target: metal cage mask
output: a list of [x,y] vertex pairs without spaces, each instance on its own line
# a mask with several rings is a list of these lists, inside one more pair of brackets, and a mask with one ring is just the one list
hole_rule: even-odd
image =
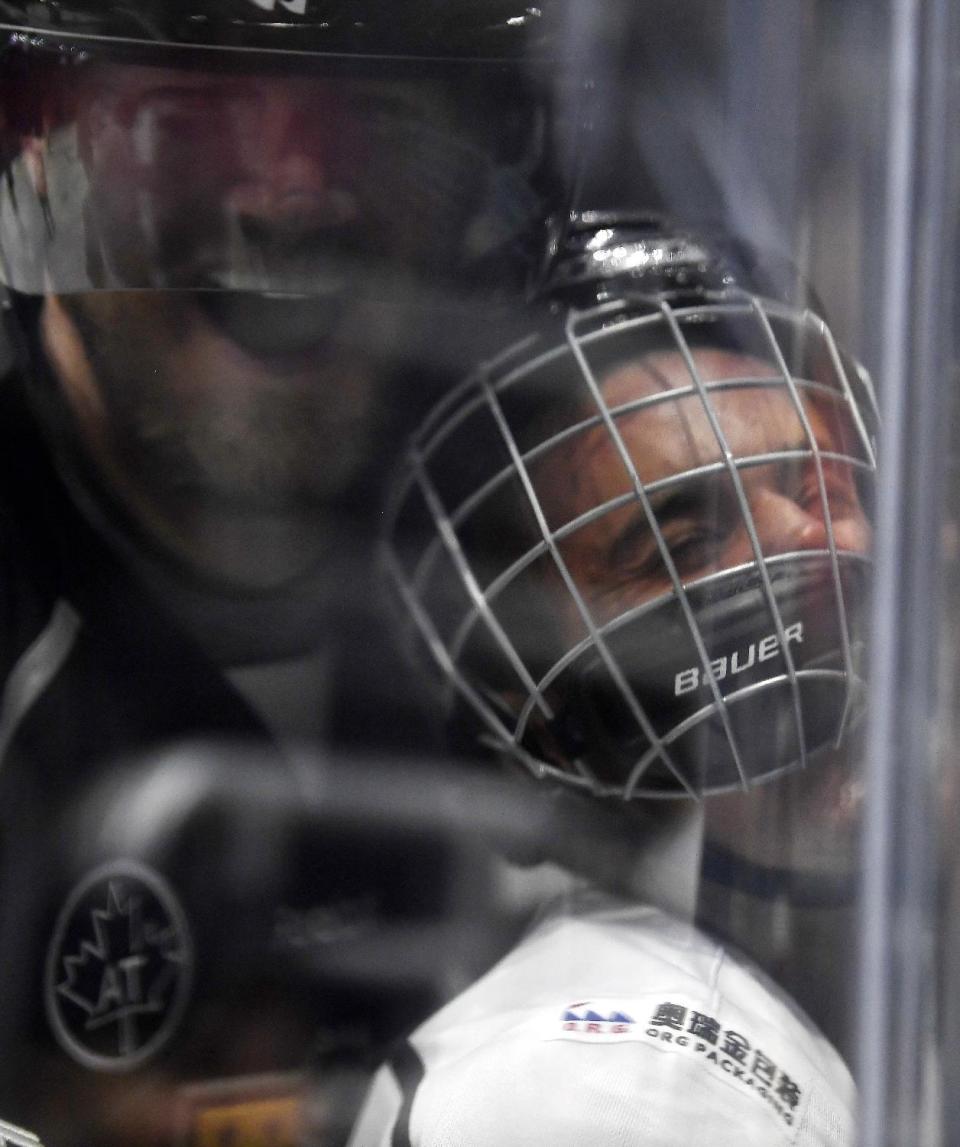
[[[541,776],[617,799],[690,796],[747,788],[805,764],[812,753],[840,741],[864,708],[864,623],[869,574],[869,491],[875,469],[876,406],[868,374],[841,353],[822,319],[736,287],[647,291],[641,281],[607,283],[592,306],[554,304],[546,326],[474,372],[436,407],[412,440],[390,507],[385,554],[387,578],[401,603],[407,635],[426,645],[445,682],[444,712]],[[769,516],[777,483],[785,484],[781,517]],[[786,528],[802,497],[796,535]]]

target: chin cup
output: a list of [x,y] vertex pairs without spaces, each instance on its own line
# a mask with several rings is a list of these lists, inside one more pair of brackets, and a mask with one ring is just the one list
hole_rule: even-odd
[[[599,793],[627,798],[699,795],[749,787],[804,764],[813,753],[839,740],[862,712],[864,699],[862,622],[870,562],[858,554],[826,554],[792,555],[766,563],[767,585],[757,564],[713,576],[685,590],[689,613],[673,593],[621,618],[555,680],[550,696],[557,704],[549,736],[561,749],[564,770],[572,767]],[[532,751],[539,734],[531,727],[524,744]]]

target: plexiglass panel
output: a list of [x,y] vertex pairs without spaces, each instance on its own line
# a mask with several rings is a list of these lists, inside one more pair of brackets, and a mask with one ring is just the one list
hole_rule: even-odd
[[948,0],[541,1],[133,0],[122,5],[0,2],[0,261],[7,329],[0,392],[0,1139],[91,1147],[341,1147],[629,1144],[633,1147],[946,1147],[960,1137],[955,1044],[960,1026],[956,741],[960,468],[956,467],[957,31]]

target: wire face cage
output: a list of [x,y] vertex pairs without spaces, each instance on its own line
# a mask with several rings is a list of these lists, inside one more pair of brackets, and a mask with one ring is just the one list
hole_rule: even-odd
[[822,319],[736,288],[691,292],[607,291],[593,307],[557,306],[536,333],[477,370],[435,408],[412,442],[390,507],[386,554],[387,577],[402,602],[408,633],[426,644],[445,681],[447,715],[480,731],[482,741],[523,761],[534,772],[612,798],[695,796],[750,787],[806,763],[811,754],[840,741],[862,713],[865,609],[870,559],[869,493],[875,468],[876,404],[867,374],[841,353]]

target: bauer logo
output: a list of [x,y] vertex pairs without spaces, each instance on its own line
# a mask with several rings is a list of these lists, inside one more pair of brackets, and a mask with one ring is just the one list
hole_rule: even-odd
[[[778,634],[773,633],[744,648],[710,661],[710,671],[715,681],[719,683],[728,677],[732,677],[751,669],[756,665],[770,660],[780,654],[781,646]],[[700,666],[693,666],[676,674],[674,695],[678,696],[709,686],[709,678]],[[785,644],[803,643],[803,622],[798,622],[784,628]]]
[[158,874],[138,863],[118,860],[92,871],[72,892],[58,917],[46,964],[45,997],[49,1020],[60,1045],[82,1066],[103,1070],[126,1070],[147,1060],[165,1044],[177,1026],[186,1003],[192,976],[192,946],[185,917],[171,889]]

